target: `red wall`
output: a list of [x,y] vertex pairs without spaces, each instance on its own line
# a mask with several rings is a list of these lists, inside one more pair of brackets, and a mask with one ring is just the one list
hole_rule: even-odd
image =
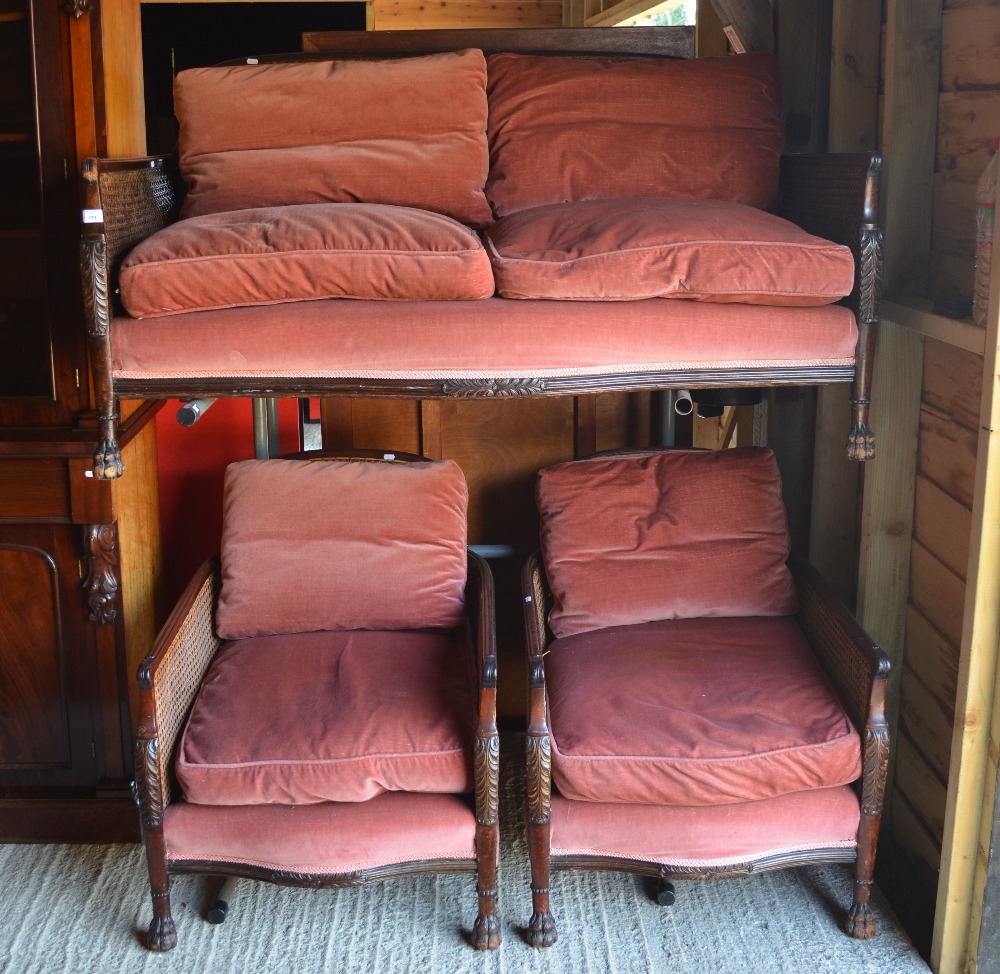
[[[171,399],[156,416],[159,463],[160,510],[164,555],[164,605],[172,606],[199,565],[219,549],[221,533],[222,489],[225,468],[231,462],[252,458],[254,454],[252,408],[250,399],[219,399],[192,427],[183,427],[175,420],[180,402]],[[279,400],[279,426],[281,450],[290,453],[299,449],[298,404],[296,400]]]

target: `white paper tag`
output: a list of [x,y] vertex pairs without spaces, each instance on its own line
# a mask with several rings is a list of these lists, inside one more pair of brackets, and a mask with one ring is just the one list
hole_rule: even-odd
[[83,223],[87,224],[102,223],[104,222],[104,215],[102,209],[84,209],[82,212]]

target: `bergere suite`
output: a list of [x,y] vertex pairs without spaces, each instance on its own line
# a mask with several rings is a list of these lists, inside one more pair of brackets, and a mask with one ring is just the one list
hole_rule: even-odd
[[181,72],[176,81],[175,105],[180,124],[179,158],[87,161],[83,273],[102,442],[94,461],[98,478],[121,475],[115,416],[119,398],[345,395],[423,398],[578,394],[613,389],[704,388],[852,382],[854,408],[848,455],[864,460],[874,452],[867,416],[881,265],[881,237],[877,222],[877,156],[782,156],[782,104],[775,58],[764,53],[691,60],[690,30],[637,29],[433,31],[317,35],[312,44],[326,51]]

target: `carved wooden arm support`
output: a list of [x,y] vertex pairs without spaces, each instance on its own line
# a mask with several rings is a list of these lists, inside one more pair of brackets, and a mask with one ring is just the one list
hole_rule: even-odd
[[800,605],[798,619],[811,647],[837,691],[846,710],[864,737],[864,766],[862,784],[862,811],[874,815],[880,812],[884,794],[889,750],[889,733],[885,713],[885,699],[890,660],[883,650],[872,641],[814,568],[806,563],[793,559],[790,563],[798,590]]
[[849,247],[855,258],[856,274],[854,290],[846,303],[856,312],[858,320],[857,368],[852,397],[853,426],[848,441],[848,458],[856,460],[871,460],[875,454],[874,436],[868,426],[868,409],[870,402],[876,337],[882,281],[883,235],[879,220],[879,183],[882,161],[878,154],[830,154],[826,155],[791,155],[782,157],[780,182],[781,214],[810,233]]
[[112,373],[110,330],[114,309],[115,281],[118,265],[123,256],[139,242],[176,219],[182,193],[175,165],[168,157],[147,157],[130,160],[98,160],[90,157],[83,164],[83,208],[80,259],[84,308],[98,416],[99,443],[94,455],[94,474],[97,479],[111,480],[121,476],[124,470],[116,434],[116,407]]
[[522,572],[522,591],[529,673],[528,723],[526,740],[527,764],[528,814],[534,823],[548,822],[551,800],[551,754],[543,657],[548,640],[546,617],[550,599],[540,555],[536,553],[529,558]]
[[221,585],[218,558],[205,564],[192,581],[159,635],[150,654],[140,664],[138,674],[140,719],[135,741],[136,773],[136,796],[146,829],[156,826],[171,798],[171,771],[177,742],[204,675],[222,642],[215,634],[214,611]]
[[496,719],[497,662],[494,624],[494,589],[492,575],[484,559],[470,550],[468,554],[468,580],[466,592],[466,603],[469,608],[469,621],[479,677],[479,714],[475,745],[474,763],[477,819],[480,825],[495,825],[498,819],[499,785],[499,738]]

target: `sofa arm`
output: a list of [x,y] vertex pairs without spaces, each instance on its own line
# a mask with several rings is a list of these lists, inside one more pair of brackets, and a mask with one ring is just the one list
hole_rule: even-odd
[[99,441],[94,456],[94,474],[97,479],[110,480],[121,476],[124,469],[117,440],[110,335],[111,320],[115,312],[115,279],[120,261],[137,243],[176,219],[183,191],[176,164],[167,157],[148,157],[140,159],[120,160],[86,159],[83,166],[83,222],[80,257],[81,281],[97,413]]
[[831,154],[823,155],[782,156],[780,174],[780,213],[808,232],[849,247],[855,258],[856,276],[853,290],[846,302],[857,315],[859,330],[852,401],[852,426],[847,445],[847,457],[853,460],[869,460],[875,456],[874,436],[868,426],[868,408],[870,404],[877,327],[880,314],[884,240],[878,218],[881,157],[876,154]]
[[153,156],[127,159],[109,159],[87,158],[83,164],[84,208],[83,237],[90,239],[104,237],[108,266],[114,271],[122,258],[139,242],[177,219],[184,191],[175,156]]
[[215,634],[214,615],[221,584],[219,561],[215,558],[205,564],[193,578],[158,637],[151,652],[141,663],[137,675],[139,690],[139,724],[135,739],[136,777],[135,791],[144,826],[148,829],[156,826],[172,796],[172,767],[180,734],[208,667],[221,645],[221,641]]

